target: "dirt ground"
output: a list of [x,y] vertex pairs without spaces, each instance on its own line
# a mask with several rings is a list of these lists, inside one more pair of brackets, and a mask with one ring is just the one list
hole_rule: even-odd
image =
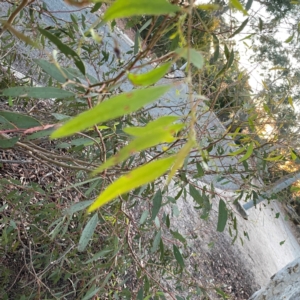
[[[235,195],[231,192],[226,192],[216,189],[217,196],[212,200],[213,208],[210,214],[209,220],[205,221],[199,218],[199,214],[193,208],[193,200],[188,198],[185,200],[181,199],[177,202],[181,212],[180,216],[176,220],[177,228],[183,234],[196,237],[190,247],[191,253],[196,253],[190,261],[190,265],[198,266],[199,273],[194,275],[204,274],[202,283],[212,283],[222,288],[222,290],[230,295],[232,299],[248,299],[252,294],[263,286],[267,284],[271,276],[300,255],[299,236],[297,241],[295,228],[291,228],[292,223],[285,219],[286,215],[279,203],[274,201],[269,204],[263,202],[256,208],[251,208],[249,218],[247,221],[236,212],[237,219],[238,237],[233,245],[232,242],[235,231],[231,237],[227,228],[223,233],[216,232],[216,227],[218,215],[217,211],[219,196],[220,194],[229,206]],[[212,294],[213,299],[217,296]]]

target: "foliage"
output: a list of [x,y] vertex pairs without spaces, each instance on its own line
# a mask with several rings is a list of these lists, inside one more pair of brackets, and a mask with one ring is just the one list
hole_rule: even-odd
[[[1,278],[3,285],[2,299],[48,299],[164,299],[167,294],[173,299],[188,299],[221,295],[225,300],[227,296],[219,286],[204,285],[196,280],[190,267],[188,239],[176,227],[179,200],[191,200],[201,219],[208,220],[213,207],[218,210],[217,231],[229,230],[234,242],[238,235],[237,220],[231,208],[232,202],[222,199],[217,203],[215,187],[230,184],[237,190],[237,198],[233,202],[243,199],[256,199],[265,192],[278,174],[277,168],[284,162],[295,161],[299,145],[295,142],[290,144],[285,134],[293,132],[296,141],[298,133],[293,130],[298,118],[293,106],[298,96],[297,72],[280,41],[266,34],[267,22],[250,15],[251,0],[243,6],[242,1],[215,1],[217,5],[180,7],[164,1],[115,0],[100,17],[96,12],[102,5],[98,3],[88,8],[91,20],[86,17],[86,11],[72,15],[64,22],[48,9],[46,4],[23,8],[15,22],[4,22],[6,31],[1,37],[3,64],[9,75],[15,60],[33,64],[24,80],[1,80],[1,97],[9,103],[0,112],[0,146],[15,157],[17,153],[24,153],[22,160],[34,159],[45,168],[28,178],[22,173],[12,176],[13,164],[3,159],[0,185],[3,192],[1,206],[1,255],[6,257]],[[249,22],[256,31],[244,39],[253,39],[254,56],[273,64],[274,73],[267,73],[263,85],[264,89],[253,96],[246,71],[240,69],[238,52],[232,38],[244,31]],[[127,26],[136,26],[135,45],[125,54],[114,34],[117,18],[129,17]],[[274,25],[292,9],[286,2],[282,13],[278,9],[280,1],[272,4],[267,1],[262,4],[275,15]],[[26,43],[34,54],[43,49],[48,57],[31,59],[20,55],[19,41]],[[173,65],[182,66],[185,62],[185,78],[165,83]],[[224,7],[248,16],[240,22],[232,19],[233,28],[222,15],[227,11]],[[45,115],[37,108],[42,98],[48,100]],[[259,177],[264,179],[265,186],[257,186],[254,179]],[[274,134],[265,134],[268,123],[273,125]],[[104,34],[111,35],[112,47],[106,44]],[[50,26],[41,21],[47,14],[52,20]],[[21,270],[11,267],[11,261],[20,262]],[[179,102],[169,104],[174,90]],[[91,2],[68,1],[80,7]],[[41,83],[43,87],[34,86],[32,78]],[[11,273],[18,279],[18,283],[10,280]],[[211,184],[202,185],[199,179]]]

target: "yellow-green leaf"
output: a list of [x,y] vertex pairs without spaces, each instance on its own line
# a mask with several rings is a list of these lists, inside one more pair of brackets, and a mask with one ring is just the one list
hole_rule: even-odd
[[124,93],[113,97],[101,103],[92,109],[84,112],[79,115],[66,123],[52,134],[50,138],[59,138],[71,135],[79,131],[83,130],[92,126],[98,123],[104,122],[130,113],[138,110],[145,105],[155,100],[164,94],[168,89],[169,91],[170,86],[158,86],[145,89],[138,89],[131,92]]
[[238,161],[241,162],[247,160],[251,155],[252,154],[254,145],[253,142],[251,142],[247,149],[247,150],[246,154]]
[[107,21],[118,18],[128,17],[136,15],[158,15],[174,13],[180,10],[180,8],[174,5],[172,5],[165,0],[150,0],[152,1],[146,0],[116,0],[107,10],[104,15],[103,20]]
[[145,86],[151,85],[155,83],[165,75],[168,71],[171,65],[171,63],[167,63],[150,71],[144,74],[140,74],[128,73],[128,75],[127,75],[129,79],[134,85],[138,85]]
[[123,129],[124,132],[133,136],[142,136],[148,134],[150,130],[150,132],[159,128],[166,127],[175,121],[178,120],[178,117],[174,116],[163,116],[153,121],[148,123],[145,127],[128,127]]
[[181,168],[183,164],[185,159],[189,153],[194,144],[193,140],[191,139],[189,139],[189,140],[180,150],[177,154],[176,157],[176,159],[172,167],[168,176],[167,183],[168,185],[175,174],[177,170]]
[[288,101],[292,108],[295,109],[294,105],[293,104],[293,99],[290,95],[288,98]]
[[144,135],[138,137],[123,148],[114,156],[110,157],[104,164],[100,165],[97,169],[92,172],[92,175],[99,173],[106,169],[123,161],[135,153],[165,142],[169,143],[174,141],[175,139],[173,136],[178,130],[183,128],[185,124],[174,124],[152,131],[148,131],[148,133]]
[[36,48],[41,48],[38,43],[35,42],[31,40],[31,39],[20,32],[18,31],[6,21],[2,20],[0,20],[0,24],[1,22],[3,26],[4,27],[8,30],[15,36],[19,39],[26,43],[27,44],[32,46]]
[[245,9],[242,4],[241,4],[239,0],[230,0],[230,5],[232,6],[243,13],[244,15],[248,15],[247,11]]
[[292,160],[296,160],[298,157],[293,149],[290,149],[290,152]]
[[293,40],[294,36],[295,35],[291,35],[291,36],[283,42],[288,43],[289,43]]
[[88,212],[91,212],[95,210],[119,196],[132,190],[138,187],[151,182],[161,176],[171,167],[175,160],[175,155],[170,157],[151,162],[138,168],[123,176],[118,179],[106,188],[106,189],[95,201],[88,209]]
[[219,5],[215,4],[198,4],[200,5],[196,5],[198,9],[212,11],[217,10],[221,7]]
[[245,148],[241,148],[237,150],[238,151],[228,153],[228,155],[233,156],[239,155],[240,154],[245,151]]
[[270,156],[266,158],[264,158],[264,160],[269,161],[278,161],[282,159],[283,157],[283,155],[279,155],[274,157]]

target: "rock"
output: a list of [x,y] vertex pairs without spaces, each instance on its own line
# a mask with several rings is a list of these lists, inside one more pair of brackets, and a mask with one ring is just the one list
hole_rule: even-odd
[[299,257],[272,276],[270,281],[267,286],[261,289],[252,295],[248,300],[267,300],[271,299],[282,300],[296,300],[300,299],[300,257]]

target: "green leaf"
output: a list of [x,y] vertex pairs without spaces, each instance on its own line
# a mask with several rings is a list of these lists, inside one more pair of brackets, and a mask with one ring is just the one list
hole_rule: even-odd
[[157,251],[161,240],[161,230],[159,230],[155,236],[154,241],[153,239],[153,244],[151,249],[151,253],[153,253]]
[[214,34],[213,35],[213,43],[215,51],[214,50],[213,60],[214,62],[217,61],[218,57],[219,59],[220,49],[220,45],[218,37]]
[[85,262],[83,263],[86,264],[87,264],[97,260],[101,258],[104,258],[106,255],[107,254],[113,251],[113,249],[106,249],[102,250],[99,252],[93,255],[93,257]]
[[52,127],[52,128],[44,130],[38,131],[32,134],[26,136],[24,140],[27,141],[40,139],[44,137],[47,137],[48,138],[54,130],[54,127]]
[[234,60],[234,53],[233,49],[230,53],[229,59],[228,59],[226,67],[227,67],[228,70],[231,66]]
[[175,174],[177,170],[181,169],[185,160],[185,158],[189,155],[190,151],[194,144],[194,141],[190,138],[187,143],[183,146],[177,154],[176,157],[176,159],[173,166],[172,167],[168,176],[167,183],[168,185]]
[[153,204],[152,209],[151,220],[154,220],[158,213],[161,207],[162,201],[162,194],[160,189],[158,189],[153,198]]
[[283,42],[288,43],[289,43],[293,40],[294,36],[295,35],[291,35],[291,36]]
[[245,9],[248,11],[251,7],[253,3],[253,0],[248,0],[246,4]]
[[[0,111],[0,116],[4,117],[5,119],[17,127],[17,128],[26,129],[34,127],[41,126],[41,124],[39,121],[32,117],[18,113],[7,111]],[[1,123],[1,118],[0,121]]]
[[196,190],[196,188],[191,184],[189,184],[189,190],[190,194],[194,200],[198,205],[202,207],[204,203],[203,200],[203,199],[200,194],[198,190]]
[[258,26],[260,31],[264,30],[263,29],[263,22],[261,18],[259,18],[259,25]]
[[96,12],[101,8],[102,4],[102,2],[99,2],[95,4],[93,8],[92,8],[90,12],[92,13]]
[[149,130],[142,136],[137,137],[135,140],[131,141],[128,145],[123,148],[115,155],[109,158],[107,161],[92,172],[92,175],[99,173],[108,168],[121,162],[125,160],[131,156],[135,153],[165,142],[169,143],[175,141],[175,137],[174,139],[173,135],[185,126],[182,124],[174,124],[164,127],[166,128],[159,128],[150,132]]
[[76,212],[80,211],[86,208],[92,204],[93,202],[93,200],[89,200],[85,201],[82,201],[77,203],[73,205],[67,209],[66,209],[65,213],[71,216]]
[[198,162],[196,163],[197,173],[194,177],[195,178],[199,178],[203,176],[204,176],[204,171],[200,163]]
[[93,235],[97,225],[98,221],[98,215],[96,212],[86,225],[81,235],[78,246],[78,251],[80,252],[84,251],[89,242]]
[[174,231],[170,230],[170,231],[174,238],[178,240],[184,244],[186,243],[186,239],[177,231]]
[[203,66],[204,62],[203,56],[202,56],[200,52],[192,48],[180,48],[174,51],[180,56],[184,58],[191,63],[195,65],[194,66],[200,69]]
[[70,55],[74,60],[74,62],[77,67],[80,71],[81,73],[85,75],[85,67],[78,54],[71,48],[65,43],[64,43],[58,38],[54,35],[49,32],[48,31],[41,28],[38,28],[39,32],[46,37],[54,44],[56,45],[59,50],[67,56],[69,57]]
[[233,156],[239,155],[240,154],[245,151],[245,148],[243,147],[237,150],[238,151],[228,153],[228,155]]
[[9,139],[4,139],[0,138],[0,148],[2,149],[6,149],[11,148],[18,142],[19,138],[20,137],[13,137]]
[[239,28],[235,30],[233,34],[228,38],[230,38],[241,32],[245,27],[247,24],[249,20],[249,18],[248,18],[244,21],[243,22]]
[[264,159],[264,160],[269,161],[278,161],[284,158],[283,155],[274,156],[274,158],[271,154],[269,157],[265,158]]
[[197,7],[197,9],[204,10],[212,11],[220,9],[220,6],[216,4],[200,4],[196,5]]
[[32,46],[36,48],[40,48],[38,44],[39,43],[34,42],[28,37],[26,36],[22,33],[18,31],[12,26],[7,22],[2,20],[0,20],[0,23],[2,23],[4,28],[4,25],[11,33],[19,39],[27,44]]
[[74,93],[57,88],[53,87],[29,87],[21,86],[23,87],[18,87],[8,88],[3,90],[2,93],[3,96],[20,97],[29,97],[43,99],[50,99],[52,98],[57,99],[61,99],[70,97],[74,96]]
[[124,132],[131,135],[136,136],[143,136],[150,133],[155,130],[162,128],[160,127],[165,127],[178,120],[178,117],[174,116],[163,116],[151,122],[150,122],[144,127],[127,127],[123,129]]
[[220,297],[221,295],[224,300],[231,298],[219,288],[215,288],[215,289],[218,295],[219,293]]
[[67,79],[68,78],[64,77],[63,72],[54,64],[42,59],[34,59],[35,63],[39,66],[40,66],[42,70],[48,74],[53,78],[59,82],[61,83],[65,83]]
[[145,222],[149,214],[149,212],[150,211],[146,210],[142,213],[142,215],[140,219],[140,223],[139,221],[140,225],[143,225]]
[[183,269],[185,265],[184,262],[183,258],[179,250],[176,245],[173,244],[173,252],[176,259],[179,265],[180,265]]
[[247,11],[245,10],[243,6],[239,1],[240,0],[230,0],[229,2],[231,6],[232,6],[243,13],[244,15],[248,15]]
[[[88,300],[92,298],[93,298],[94,294],[95,296],[101,288],[99,286],[97,289],[96,285],[93,285],[88,291],[82,299],[83,300]],[[113,271],[108,274],[109,278],[111,276]]]
[[146,86],[151,85],[155,83],[165,75],[168,71],[171,65],[171,63],[166,63],[161,66],[156,68],[152,70],[147,73],[143,74],[139,74],[129,73],[127,75],[130,81],[135,85]]
[[254,145],[253,142],[251,142],[247,149],[246,153],[245,154],[239,161],[240,162],[247,160],[251,155],[253,153],[253,149]]
[[107,10],[104,15],[103,20],[106,21],[112,20],[117,18],[121,18],[133,16],[138,15],[160,15],[174,13],[180,10],[180,8],[167,2],[168,1],[162,0],[116,0]]
[[221,199],[220,198],[219,204],[218,221],[217,227],[217,231],[222,232],[224,231],[227,221],[228,215],[228,213],[225,202]]
[[280,246],[284,244],[285,242],[285,240],[284,240],[280,242]]
[[79,131],[83,130],[96,124],[110,120],[138,110],[145,105],[155,100],[164,94],[168,89],[169,91],[170,86],[158,86],[145,89],[138,89],[131,92],[124,93],[111,98],[101,103],[90,110],[82,113],[73,119],[69,121],[57,130],[51,135],[51,138],[59,138],[71,135]]
[[89,207],[88,212],[92,212],[120,195],[128,192],[133,189],[153,181],[157,178],[163,175],[171,166],[174,162],[175,158],[176,157],[172,156],[170,157],[151,162],[134,170],[118,179],[106,188],[104,192],[97,198],[93,204]]
[[295,109],[293,102],[293,99],[290,95],[288,98],[288,101],[292,108]]

